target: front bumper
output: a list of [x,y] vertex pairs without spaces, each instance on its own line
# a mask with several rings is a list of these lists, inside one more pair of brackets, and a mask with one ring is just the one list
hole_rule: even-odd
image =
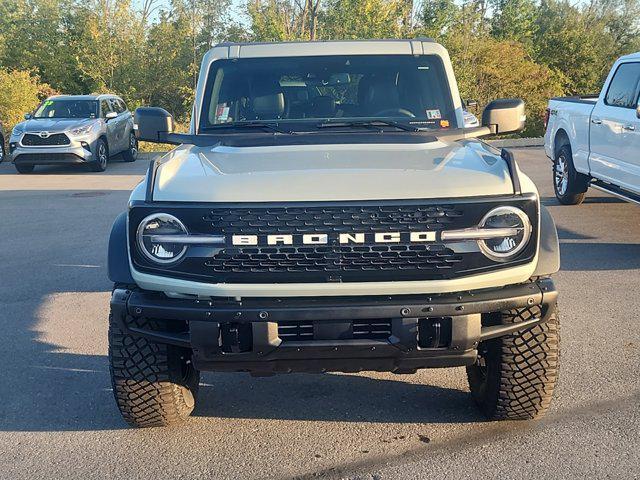
[[[132,335],[191,349],[194,365],[201,370],[226,371],[248,371],[255,375],[268,375],[281,372],[318,372],[331,371],[354,372],[366,370],[409,373],[421,368],[463,366],[475,363],[479,342],[505,335],[544,322],[556,301],[557,292],[551,279],[540,280],[499,288],[429,296],[422,295],[358,298],[326,298],[244,299],[240,302],[196,299],[170,298],[161,293],[135,290],[114,289],[111,302],[112,314],[123,330]],[[527,321],[505,325],[492,325],[489,313],[524,308],[536,309],[537,314]],[[389,335],[384,338],[353,338],[354,325],[362,323],[389,325]],[[303,339],[287,339],[283,333],[283,326],[311,325],[312,334]]]
[[92,138],[71,139],[71,144],[60,146],[23,146],[18,138],[12,137],[10,142],[9,155],[10,160],[16,164],[43,165],[53,165],[80,164],[93,161],[96,142],[97,138]]

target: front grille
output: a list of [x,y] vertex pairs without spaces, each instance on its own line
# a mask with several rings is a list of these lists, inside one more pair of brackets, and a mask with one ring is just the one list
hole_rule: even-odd
[[[449,279],[529,262],[535,254],[536,242],[532,241],[526,249],[510,262],[495,262],[484,256],[475,243],[445,243],[440,238],[440,231],[475,227],[489,210],[499,205],[510,204],[523,209],[531,219],[537,219],[537,204],[534,196],[524,197],[508,196],[443,201],[415,200],[293,204],[286,206],[265,204],[208,206],[204,205],[139,205],[130,210],[130,245],[136,267],[144,272],[213,283],[286,283],[373,282]],[[160,267],[149,262],[138,250],[135,239],[136,225],[153,211],[162,211],[179,217],[191,234],[220,235],[226,238],[225,246],[190,246],[185,257],[174,265]],[[267,235],[292,235],[292,244],[268,245]],[[329,242],[322,244],[304,244],[304,234],[326,234]],[[375,233],[400,233],[400,240],[393,243],[376,241]],[[251,245],[232,245],[233,235],[246,235],[258,240]],[[360,242],[339,243],[341,233],[352,235],[358,233],[365,235]],[[431,232],[430,238],[436,241],[411,241],[411,232]],[[535,223],[531,238],[537,238]]]
[[22,145],[27,146],[58,146],[69,145],[70,141],[66,134],[58,133],[60,134],[52,134],[44,139],[37,134],[25,134],[21,141]]
[[462,261],[462,256],[441,244],[432,244],[428,245],[397,245],[387,246],[381,245],[302,247],[254,248],[226,248],[204,264],[217,273],[285,273],[322,272],[344,273],[349,272],[379,272],[399,270],[406,271],[444,272],[452,269]]
[[327,326],[327,322],[318,322],[314,325],[313,321],[287,321],[278,323],[278,335],[283,342],[295,342],[319,340],[349,340],[353,339],[374,340],[387,340],[391,335],[391,319],[361,319],[354,322],[341,322],[341,328],[336,331],[341,334],[334,337],[327,335],[327,329],[322,327]]
[[261,208],[214,209],[204,216],[204,221],[210,223],[211,227],[223,234],[235,233],[233,234],[322,233],[329,231],[339,233],[362,232],[410,231],[440,230],[453,223],[455,219],[464,215],[460,207],[449,205],[384,205],[380,206],[344,206]]

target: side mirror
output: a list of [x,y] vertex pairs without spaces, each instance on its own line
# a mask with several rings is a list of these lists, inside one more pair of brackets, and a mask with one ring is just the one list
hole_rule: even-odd
[[115,118],[119,115],[118,114],[117,112],[108,112],[105,116],[105,118],[107,121]]
[[502,134],[516,132],[523,130],[525,126],[526,115],[525,114],[525,105],[524,100],[517,98],[511,99],[501,99],[490,102],[486,107],[482,115],[482,125],[489,128],[492,134]]
[[134,128],[136,137],[138,140],[156,143],[166,143],[166,137],[174,132],[174,120],[172,115],[164,109],[155,107],[142,107],[135,110],[134,118]]
[[23,115],[25,120],[29,120],[34,116],[30,113],[27,113]]

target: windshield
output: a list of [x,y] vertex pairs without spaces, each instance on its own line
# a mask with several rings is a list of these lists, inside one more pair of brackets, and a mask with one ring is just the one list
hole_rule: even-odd
[[33,118],[97,118],[98,104],[96,100],[85,100],[51,99],[45,101],[38,107],[33,115]]
[[248,122],[271,122],[286,123],[289,130],[302,130],[312,128],[322,122],[357,120],[351,126],[361,125],[361,121],[379,119],[392,120],[419,127],[438,128],[457,127],[454,108],[444,67],[440,57],[433,55],[414,56],[406,55],[354,55],[348,56],[289,57],[252,58],[215,61],[211,66],[206,87],[200,124],[201,130],[213,129]]

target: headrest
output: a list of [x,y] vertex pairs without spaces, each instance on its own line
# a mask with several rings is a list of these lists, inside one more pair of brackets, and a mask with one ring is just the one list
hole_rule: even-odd
[[367,114],[374,114],[383,110],[399,108],[399,95],[394,76],[371,76],[362,78],[359,85],[358,92],[358,96],[359,104]]
[[314,117],[319,118],[326,118],[332,117],[335,115],[336,107],[336,103],[334,98],[329,96],[319,96],[314,98],[311,102],[311,113]]
[[252,90],[251,104],[252,110],[258,119],[276,119],[281,118],[285,110],[285,102],[283,90],[278,80],[272,79],[255,83]]

